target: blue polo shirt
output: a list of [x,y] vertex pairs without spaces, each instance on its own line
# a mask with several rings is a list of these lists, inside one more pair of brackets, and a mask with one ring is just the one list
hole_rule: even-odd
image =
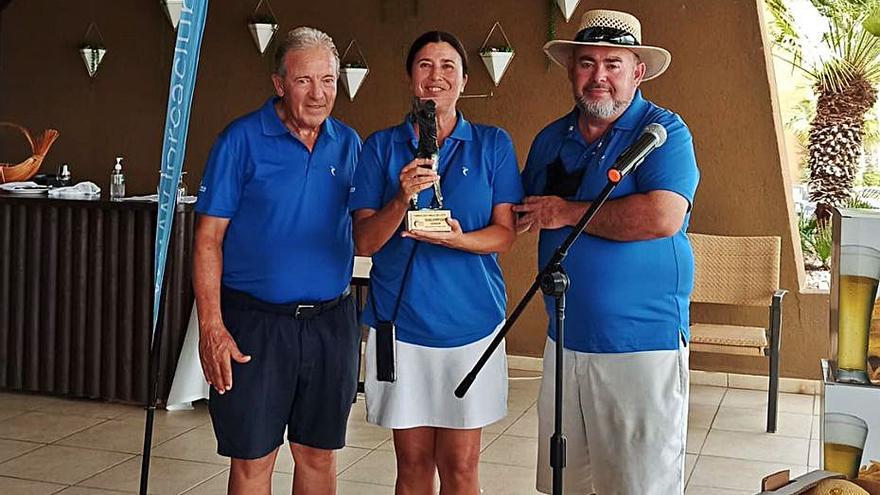
[[[430,347],[454,347],[474,342],[489,335],[504,318],[506,307],[505,287],[496,254],[476,254],[421,242],[415,255],[410,273],[406,281],[396,322],[398,341]],[[439,171],[445,207],[460,223],[464,232],[482,229],[490,224],[494,206],[504,203],[520,203],[523,194],[514,149],[509,135],[503,129],[470,123],[459,114],[455,128],[440,148]],[[413,159],[418,142],[412,124],[405,122],[397,126],[377,132],[365,141],[355,178],[350,208],[379,210],[399,193],[399,171]],[[364,315],[364,322],[374,327],[377,320],[391,320],[405,269],[416,241],[402,238],[399,231],[372,257],[371,290],[376,310],[368,302]],[[421,192],[419,205],[429,205],[433,196],[433,188]]]
[[350,190],[361,142],[356,132],[336,119],[329,118],[324,121],[312,152],[288,130],[275,112],[273,96],[258,110],[234,121],[220,134],[211,151],[199,191],[196,211],[202,214],[231,219],[223,243],[223,284],[272,303],[323,301],[338,297],[350,283],[353,263],[353,246],[350,216],[347,209]]
[[[693,257],[686,235],[690,212],[680,231],[670,237],[645,241],[619,242],[582,234],[571,248],[563,265],[572,280],[567,296],[564,346],[575,351],[595,353],[611,353],[678,349],[681,342],[687,340],[689,323],[689,298],[693,283]],[[660,190],[672,191],[684,197],[692,204],[699,178],[690,131],[679,116],[642,98],[638,90],[630,106],[604,135],[594,143],[587,143],[579,131],[577,109],[547,126],[534,140],[522,177],[527,195],[543,195],[547,184],[548,167],[560,160],[567,173],[583,171],[582,179],[575,195],[566,199],[591,202],[607,184],[607,172],[621,153],[640,136],[645,126],[651,123],[659,123],[667,129],[667,142],[652,152],[635,172],[622,180],[611,196],[611,200],[632,194]],[[541,231],[539,243],[539,266],[543,266],[571,231],[570,227]],[[554,299],[545,297],[545,305],[549,319],[549,335],[556,340]]]

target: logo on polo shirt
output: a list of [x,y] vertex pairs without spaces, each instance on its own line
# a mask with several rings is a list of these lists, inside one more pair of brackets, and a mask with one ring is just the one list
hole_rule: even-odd
[[463,166],[462,169],[462,174],[463,176],[467,176],[469,170],[468,167]]
[[331,175],[335,177],[336,175],[336,167],[331,165],[329,168]]

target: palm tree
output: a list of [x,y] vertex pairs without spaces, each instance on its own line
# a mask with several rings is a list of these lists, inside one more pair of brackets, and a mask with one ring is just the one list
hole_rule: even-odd
[[774,19],[773,34],[776,44],[790,55],[788,62],[806,74],[812,82],[816,100],[816,111],[809,128],[808,146],[810,173],[810,199],[817,203],[816,216],[822,225],[831,217],[831,207],[843,205],[851,196],[863,148],[866,114],[878,99],[876,86],[880,81],[880,38],[867,30],[864,23],[878,7],[878,0],[808,0],[827,21],[829,28],[821,40],[827,54],[814,57],[804,57],[805,41],[799,32],[785,0],[764,0]]

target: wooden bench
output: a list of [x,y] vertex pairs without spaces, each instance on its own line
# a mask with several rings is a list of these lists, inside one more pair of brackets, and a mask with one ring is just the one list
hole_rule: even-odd
[[781,302],[787,291],[779,288],[780,258],[780,237],[736,237],[688,233],[695,260],[695,275],[691,303],[706,303],[732,306],[769,307],[769,322],[767,326],[747,326],[731,325],[726,322],[692,322],[690,329],[691,351],[769,357],[769,376],[767,422],[767,433],[775,433],[777,425],[780,344],[782,325]]

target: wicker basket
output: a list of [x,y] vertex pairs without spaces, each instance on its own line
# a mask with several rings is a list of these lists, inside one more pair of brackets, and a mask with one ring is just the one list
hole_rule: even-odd
[[0,183],[26,181],[36,174],[40,167],[46,154],[58,136],[58,130],[50,129],[45,130],[39,138],[35,141],[27,129],[17,124],[6,122],[0,122],[0,126],[15,128],[23,134],[30,144],[33,155],[18,164],[13,164],[0,162]]

